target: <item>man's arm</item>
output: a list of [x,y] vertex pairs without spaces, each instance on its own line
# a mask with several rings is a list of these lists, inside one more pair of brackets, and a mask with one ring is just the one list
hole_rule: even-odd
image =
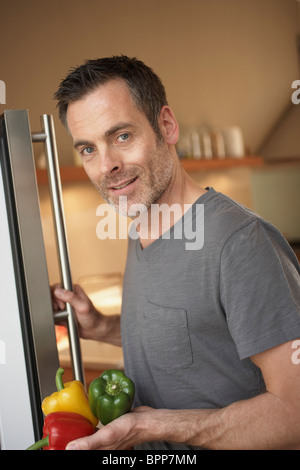
[[194,436],[189,439],[189,443],[193,445],[203,445],[207,448],[216,449],[300,449],[300,367],[292,362],[293,349],[291,341],[278,346],[252,357],[252,361],[261,369],[266,386],[266,392],[254,398],[234,403],[229,406],[208,415],[199,431],[194,426]]
[[109,343],[117,346],[121,346],[120,315],[103,315],[96,309],[91,301],[80,286],[74,284],[73,288],[73,292],[65,290],[57,286],[52,286],[52,301],[54,310],[64,310],[66,302],[70,304],[74,310],[78,322],[79,334],[81,338],[94,340]]
[[92,436],[75,441],[69,445],[71,450],[74,445],[79,449],[126,449],[138,443],[157,440],[177,442],[209,449],[264,449],[300,449],[300,366],[292,363],[292,342],[288,342],[252,357],[253,362],[261,369],[266,385],[266,392],[254,398],[237,402],[218,410],[156,410],[146,407],[141,407],[119,418],[101,429]]

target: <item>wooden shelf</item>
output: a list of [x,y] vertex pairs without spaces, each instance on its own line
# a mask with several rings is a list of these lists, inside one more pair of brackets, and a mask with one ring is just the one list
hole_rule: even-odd
[[[223,170],[238,167],[267,167],[288,164],[293,165],[300,164],[300,159],[291,158],[276,160],[276,159],[269,161],[257,156],[246,156],[242,158],[231,158],[227,157],[222,159],[213,158],[209,160],[183,159],[181,161],[182,166],[187,172],[208,171],[212,171]],[[84,170],[83,167],[77,166],[61,166],[60,169],[61,179],[62,183],[69,183],[89,181],[89,179]],[[37,169],[37,181],[39,185],[48,184],[47,169]]]
[[[78,182],[85,181],[90,181],[83,167],[77,166],[61,166],[60,169],[61,181],[64,183]],[[47,184],[48,182],[47,169],[36,169],[37,176],[37,180],[38,184]]]
[[231,158],[227,157],[222,159],[213,158],[209,160],[202,159],[198,160],[194,159],[182,159],[181,161],[184,169],[189,172],[194,172],[206,170],[219,170],[224,169],[244,166],[245,167],[255,167],[264,165],[264,161],[261,157],[255,156],[246,156],[242,158]]

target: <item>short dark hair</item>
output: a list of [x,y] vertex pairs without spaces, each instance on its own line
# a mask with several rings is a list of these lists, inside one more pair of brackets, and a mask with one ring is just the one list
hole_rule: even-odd
[[58,101],[57,105],[59,112],[59,117],[64,126],[67,128],[67,121],[66,119],[68,104],[78,100],[101,85],[103,85],[110,80],[117,79],[122,79],[127,85],[135,103],[138,109],[143,112],[157,135],[161,137],[158,120],[161,109],[164,105],[168,105],[166,95],[165,89],[159,77],[155,74],[151,68],[147,66],[140,60],[123,55],[104,58],[94,59],[85,61],[82,65],[72,68],[64,79],[62,80],[58,89],[54,94],[54,98]]

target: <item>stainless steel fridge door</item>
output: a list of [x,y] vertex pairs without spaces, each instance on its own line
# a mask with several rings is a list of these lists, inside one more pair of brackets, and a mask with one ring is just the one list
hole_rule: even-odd
[[2,449],[24,449],[40,437],[42,423],[41,400],[54,391],[55,375],[59,364],[48,275],[42,229],[38,194],[29,121],[27,110],[6,111],[1,121],[0,138],[0,157],[1,163],[0,186],[0,211],[1,223],[0,246],[0,290],[1,300],[0,323],[0,402],[0,440]]
[[[33,142],[44,142],[45,144],[48,180],[50,189],[50,196],[56,237],[61,283],[64,288],[73,291],[73,285],[70,266],[65,221],[63,207],[63,201],[58,159],[54,125],[52,115],[43,114],[41,118],[42,132],[31,133]],[[82,360],[80,343],[76,316],[71,305],[67,302],[65,311],[55,313],[56,321],[65,320],[68,328],[69,344],[74,378],[85,384],[85,380]]]

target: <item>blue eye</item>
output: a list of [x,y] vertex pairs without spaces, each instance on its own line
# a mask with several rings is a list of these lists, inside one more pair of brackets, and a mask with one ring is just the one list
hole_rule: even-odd
[[94,149],[93,147],[85,147],[80,153],[82,154],[80,155],[85,155],[85,154],[89,155],[93,153]]
[[125,141],[129,138],[129,134],[128,133],[124,133],[120,135],[119,138],[121,141]]

